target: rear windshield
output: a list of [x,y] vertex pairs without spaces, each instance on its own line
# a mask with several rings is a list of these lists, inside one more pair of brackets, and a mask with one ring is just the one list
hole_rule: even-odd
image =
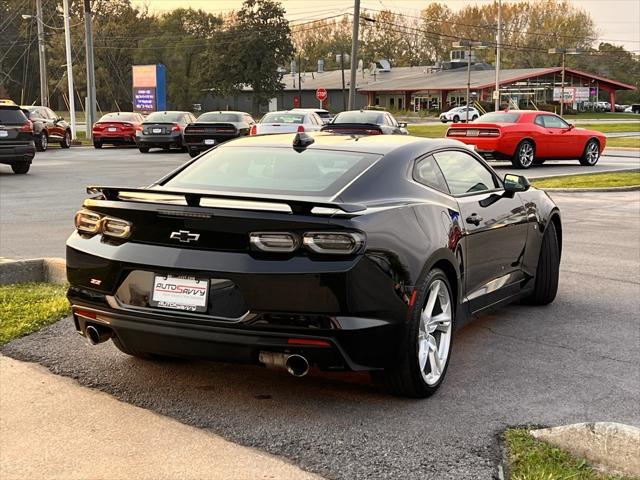
[[123,112],[116,112],[112,113],[106,114],[100,118],[99,122],[110,121],[126,121],[130,122],[134,121],[138,121],[137,115],[133,113]]
[[365,153],[307,149],[299,154],[290,147],[242,147],[227,146],[216,148],[166,182],[164,187],[252,193],[332,196],[377,160],[379,155]]
[[240,114],[224,113],[204,113],[197,118],[197,122],[241,122],[242,118]]
[[24,124],[27,119],[23,111],[18,108],[12,108],[0,107],[0,124]]
[[344,112],[337,114],[332,123],[359,123],[382,124],[384,123],[383,118],[383,114],[378,112],[372,111],[350,111],[348,112]]
[[145,121],[146,123],[153,122],[157,122],[162,123],[166,122],[171,123],[178,122],[184,113],[180,112],[153,112],[146,117]]
[[319,111],[321,112],[316,112],[319,117],[324,119],[328,119],[331,118],[331,113],[329,112],[324,111],[326,112]]
[[279,123],[300,124],[304,123],[304,114],[288,113],[268,113],[261,119],[260,123]]
[[491,112],[481,116],[471,123],[516,123],[518,120],[520,115],[518,113],[506,112]]

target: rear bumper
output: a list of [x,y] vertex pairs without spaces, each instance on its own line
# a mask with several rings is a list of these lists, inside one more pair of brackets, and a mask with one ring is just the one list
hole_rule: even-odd
[[[203,136],[190,136],[187,134],[185,134],[184,139],[184,145],[192,150],[203,151],[207,150],[219,144],[238,137],[238,135],[220,136],[219,135],[213,136],[201,137]],[[206,144],[204,139],[214,140],[214,144]]]
[[[317,262],[301,258],[293,264],[256,259],[248,255],[192,250],[188,252],[174,248],[134,244],[107,246],[97,255],[98,239],[86,240],[74,234],[67,241],[67,272],[70,285],[68,296],[73,306],[98,312],[95,322],[110,326],[125,346],[136,350],[171,355],[208,358],[216,360],[257,363],[260,350],[304,354],[313,363],[326,370],[361,370],[382,368],[395,361],[409,306],[392,279],[365,256],[338,262]],[[197,313],[155,308],[149,306],[153,274],[167,274],[226,279],[236,287],[233,294],[216,300],[210,297],[207,312]],[[326,347],[291,345],[290,338],[318,339],[328,342]],[[241,308],[232,314],[219,315],[221,309]],[[87,319],[77,318],[77,329],[83,330]],[[202,265],[216,265],[216,271],[202,271]]]
[[33,140],[32,142],[21,144],[4,145],[0,142],[0,163],[6,164],[31,163],[35,155],[35,146]]
[[129,134],[131,135],[123,134],[115,134],[113,135],[101,133],[94,133],[93,138],[94,142],[99,142],[105,144],[135,144],[136,142],[135,134]]
[[178,134],[174,134],[172,135],[140,135],[136,136],[135,141],[138,146],[149,147],[159,147],[174,146],[183,147],[183,140],[182,135]]

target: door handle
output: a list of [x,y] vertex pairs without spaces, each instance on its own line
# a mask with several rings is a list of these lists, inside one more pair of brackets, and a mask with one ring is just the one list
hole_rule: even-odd
[[472,214],[472,215],[466,218],[466,222],[478,226],[483,219],[483,218],[479,216],[475,213]]

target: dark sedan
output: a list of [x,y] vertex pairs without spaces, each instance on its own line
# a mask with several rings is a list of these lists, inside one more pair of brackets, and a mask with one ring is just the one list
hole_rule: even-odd
[[376,110],[354,110],[339,113],[326,125],[321,130],[340,134],[375,135],[385,134],[400,135],[407,135],[406,123],[399,123],[389,112]]
[[194,122],[195,118],[191,113],[182,111],[159,111],[149,114],[141,125],[141,129],[136,131],[136,143],[141,153],[148,153],[151,148],[161,148],[168,151],[172,148],[178,148],[186,152],[186,147],[184,143],[184,128],[190,123]]
[[482,158],[457,141],[399,136],[354,136],[302,133],[246,137],[217,147],[146,188],[88,187],[89,197],[75,217],[77,231],[67,240],[67,269],[75,328],[93,344],[111,339],[122,352],[139,357],[182,356],[252,363],[285,368],[295,376],[304,376],[312,365],[328,371],[370,370],[375,380],[398,394],[421,398],[433,394],[443,381],[449,361],[454,331],[474,315],[519,299],[539,305],[552,302],[557,292],[562,233],[558,208],[545,193],[529,186],[526,178],[510,174],[501,179]]
[[46,151],[50,143],[57,143],[63,148],[70,148],[72,137],[70,124],[48,107],[40,106],[23,106],[22,109],[27,112],[29,118],[33,124],[34,136],[35,145],[38,151]]
[[220,143],[241,136],[249,135],[250,128],[255,122],[251,115],[245,112],[225,111],[218,111],[201,114],[195,122],[186,126],[184,133],[184,140],[189,152],[190,156],[194,157],[203,151],[207,150]]
[[0,163],[10,165],[14,173],[19,174],[25,174],[29,171],[36,149],[34,142],[33,129],[33,124],[26,116],[25,112],[16,104],[0,104]]

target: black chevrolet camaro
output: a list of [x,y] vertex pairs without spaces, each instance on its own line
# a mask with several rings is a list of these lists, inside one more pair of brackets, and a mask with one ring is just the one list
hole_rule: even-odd
[[435,392],[444,378],[450,357],[454,331],[474,315],[519,299],[539,306],[553,301],[557,292],[562,233],[559,210],[546,193],[529,186],[526,178],[508,174],[501,180],[480,156],[455,140],[418,138],[407,136],[355,136],[301,133],[240,138],[217,146],[146,188],[88,187],[89,197],[75,217],[76,230],[67,241],[67,268],[75,328],[93,344],[111,339],[122,352],[139,357],[180,356],[250,363],[286,368],[292,375],[304,376],[311,365],[328,371],[367,370],[378,383],[400,395],[422,398]]
[[184,131],[184,142],[188,149],[190,156],[194,157],[218,144],[240,136],[244,136],[249,135],[250,128],[255,122],[251,115],[245,112],[227,111],[219,111],[217,112],[207,112],[199,116],[195,122],[187,125]]

